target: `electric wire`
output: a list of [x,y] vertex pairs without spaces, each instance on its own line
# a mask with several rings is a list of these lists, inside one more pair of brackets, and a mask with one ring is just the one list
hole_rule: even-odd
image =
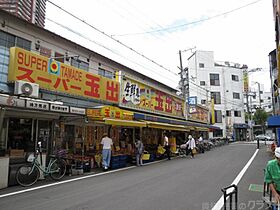
[[184,27],[195,24],[202,22],[208,21],[212,19],[217,18],[222,16],[227,15],[234,12],[239,10],[257,3],[263,0],[258,0],[253,2],[252,2],[242,6],[236,8],[213,16],[202,19],[188,23],[175,26],[171,27],[169,27],[162,29],[152,30],[144,32],[134,33],[130,33],[115,35],[113,36],[123,36],[140,35],[147,34],[156,33],[164,31],[168,31],[167,32],[173,29],[176,29]]
[[108,38],[113,40],[118,43],[122,46],[128,49],[133,52],[149,61],[163,69],[167,70],[169,72],[173,72],[169,69],[168,69],[157,62],[151,59],[144,55],[145,54],[140,53],[134,49],[127,45],[115,38],[111,36],[90,24],[84,20],[83,20],[75,15],[66,10],[49,0],[47,0],[49,3],[58,8],[67,14],[80,21],[88,26],[93,29],[102,34]]

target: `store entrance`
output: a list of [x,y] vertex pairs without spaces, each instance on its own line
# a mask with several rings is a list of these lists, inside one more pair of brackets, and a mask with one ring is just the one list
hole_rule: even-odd
[[43,152],[48,152],[48,151],[50,147],[50,138],[52,121],[48,120],[40,120],[29,118],[9,118],[8,131],[8,140],[7,142],[8,146],[7,146],[9,150],[14,149],[20,150],[24,150],[24,152],[34,152],[36,147],[37,142],[39,141],[43,144],[42,145]]
[[34,141],[31,137],[32,129],[32,119],[23,119],[15,118],[11,118],[9,119],[8,136],[8,149],[20,149],[25,151],[26,152],[33,152],[34,150],[34,145],[35,145]]

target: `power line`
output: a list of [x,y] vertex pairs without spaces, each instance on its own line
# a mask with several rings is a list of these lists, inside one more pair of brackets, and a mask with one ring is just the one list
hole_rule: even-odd
[[163,69],[168,70],[166,71],[173,72],[169,69],[168,69],[160,64],[144,55],[145,54],[140,53],[127,45],[111,36],[90,24],[84,20],[83,20],[75,15],[69,12],[56,4],[49,0],[47,0],[48,2],[64,12],[69,15],[85,24],[108,38],[113,40],[121,45],[126,48],[133,52],[149,61]]
[[202,19],[188,23],[166,28],[154,30],[146,31],[147,32],[131,33],[115,35],[113,36],[123,36],[140,35],[147,34],[156,33],[164,31],[169,31],[173,29],[176,29],[184,27],[195,24],[202,22],[208,21],[215,18],[229,14],[239,10],[257,3],[263,0],[259,0],[255,1],[237,8],[221,13],[213,16]]

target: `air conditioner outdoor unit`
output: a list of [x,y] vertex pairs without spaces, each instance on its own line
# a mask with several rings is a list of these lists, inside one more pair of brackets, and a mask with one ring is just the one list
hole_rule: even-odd
[[25,81],[17,80],[19,81],[15,81],[14,92],[14,94],[18,95],[22,95],[30,97],[38,98],[39,96],[39,84],[27,82]]

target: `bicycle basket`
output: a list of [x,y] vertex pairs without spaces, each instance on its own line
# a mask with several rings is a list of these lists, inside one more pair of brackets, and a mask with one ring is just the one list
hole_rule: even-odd
[[28,155],[27,162],[33,162],[35,158],[34,154],[32,153]]

